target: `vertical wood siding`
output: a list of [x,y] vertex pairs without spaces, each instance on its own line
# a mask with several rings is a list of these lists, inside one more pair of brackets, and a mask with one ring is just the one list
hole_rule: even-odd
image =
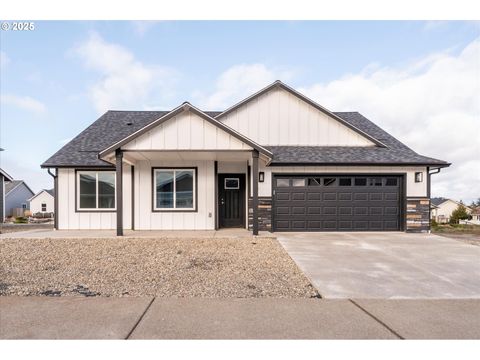
[[374,146],[372,142],[344,125],[286,91],[279,88],[275,88],[244,105],[221,119],[221,121],[256,142],[263,145],[273,145],[336,146]]
[[125,150],[211,150],[217,149],[236,150],[248,150],[252,148],[231,135],[195,114],[189,111],[185,111],[162,124],[154,128],[122,147]]

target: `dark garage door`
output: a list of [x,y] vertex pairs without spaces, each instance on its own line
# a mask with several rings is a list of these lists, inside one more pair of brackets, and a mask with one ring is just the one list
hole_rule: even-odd
[[401,229],[401,200],[402,176],[367,176],[297,175],[293,176],[275,175],[273,183],[274,198],[273,219],[275,231],[396,231]]

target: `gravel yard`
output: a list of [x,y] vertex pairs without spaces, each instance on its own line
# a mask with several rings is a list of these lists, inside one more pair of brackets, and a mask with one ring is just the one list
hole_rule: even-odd
[[149,295],[165,297],[307,297],[317,296],[317,292],[275,238],[243,239],[221,238],[193,239],[103,238],[99,239],[0,239],[0,295],[92,296],[138,296]]

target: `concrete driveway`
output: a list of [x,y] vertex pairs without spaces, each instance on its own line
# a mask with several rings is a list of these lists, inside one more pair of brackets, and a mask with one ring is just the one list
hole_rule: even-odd
[[455,240],[430,234],[392,233],[276,233],[278,240],[324,298],[380,298],[435,299],[462,298],[480,298],[480,246],[471,245]]

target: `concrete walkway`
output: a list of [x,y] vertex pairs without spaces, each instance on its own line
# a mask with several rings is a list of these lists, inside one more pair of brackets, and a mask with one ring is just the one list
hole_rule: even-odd
[[213,299],[191,298],[187,299],[157,298],[91,298],[69,297],[54,298],[44,297],[0,297],[0,339],[402,339],[480,339],[480,300],[335,300],[313,299]]
[[430,234],[392,233],[276,233],[277,238],[299,267],[311,281],[323,297],[333,299],[351,298],[390,299],[400,298],[413,299],[433,299],[480,298],[480,247],[454,240]]

